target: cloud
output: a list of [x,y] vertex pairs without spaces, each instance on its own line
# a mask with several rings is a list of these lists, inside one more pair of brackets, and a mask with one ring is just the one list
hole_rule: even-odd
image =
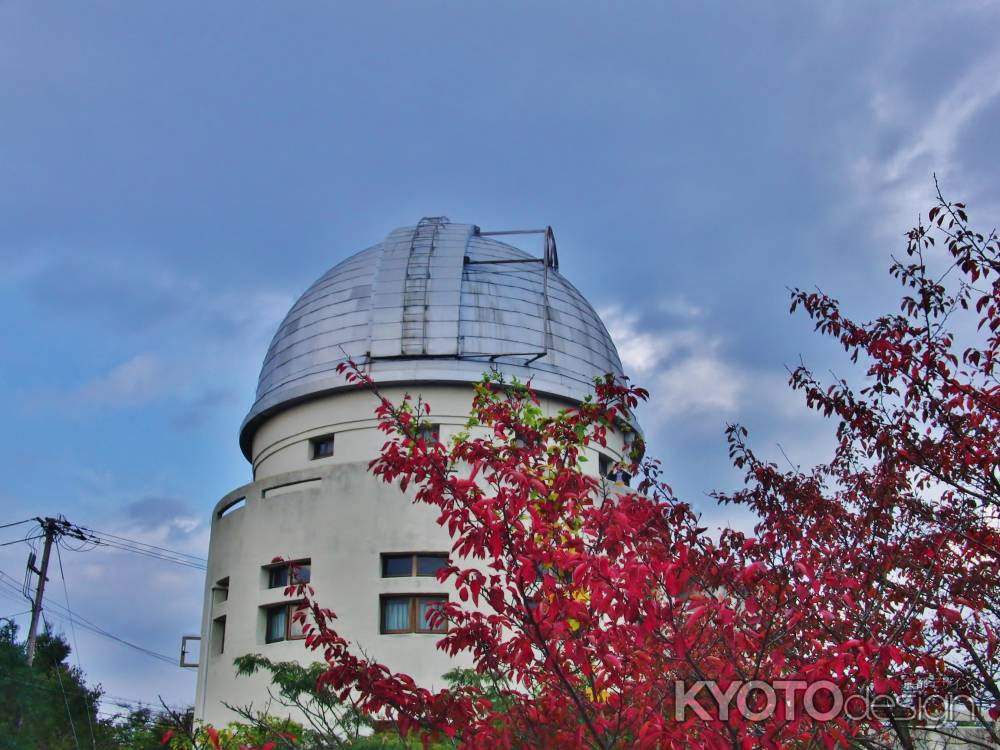
[[614,341],[626,373],[632,377],[641,378],[653,372],[660,362],[674,354],[677,350],[691,347],[698,342],[699,336],[697,331],[689,330],[644,330],[640,328],[639,316],[625,312],[619,307],[615,306],[602,309],[598,312]]
[[680,318],[691,319],[701,318],[704,314],[704,309],[690,302],[682,296],[672,296],[660,301],[657,306],[660,311],[668,315]]
[[624,312],[620,307],[610,307],[600,311],[619,352],[625,372],[650,391],[651,400],[642,412],[644,424],[652,428],[666,421],[683,422],[685,429],[698,429],[700,418],[708,416],[727,419],[739,419],[750,409],[758,409],[765,405],[769,414],[785,419],[796,420],[809,412],[799,395],[789,388],[787,371],[736,361],[726,353],[725,338],[704,326],[675,328],[665,325],[660,327],[643,324],[638,314]]
[[170,422],[171,426],[179,430],[191,430],[201,426],[207,422],[211,413],[215,410],[238,402],[239,398],[232,388],[226,388],[210,387],[184,405],[180,405],[171,417]]
[[725,359],[721,338],[698,328],[662,329],[643,328],[638,315],[626,313],[616,306],[600,312],[618,349],[626,373],[648,387],[652,397],[648,410],[652,411],[657,422],[669,418],[702,414],[732,415],[741,404],[748,379],[747,374],[738,366]]
[[704,353],[694,353],[667,367],[654,378],[652,393],[652,407],[664,418],[686,415],[711,414],[730,416],[735,414],[742,402],[746,389],[746,378],[740,370],[724,360],[713,350],[718,348],[717,342]]
[[144,353],[135,356],[104,374],[84,384],[66,397],[69,402],[84,406],[128,405],[132,406],[144,404],[166,393],[169,389],[168,384],[163,376],[163,366],[155,355]]
[[[905,135],[894,147],[880,151],[876,145],[850,163],[850,178],[857,195],[865,203],[875,200],[883,206],[876,230],[885,236],[898,237],[903,229],[913,225],[919,212],[926,208],[932,199],[931,175],[935,172],[946,189],[959,177],[960,147],[963,138],[972,126],[1000,97],[1000,52],[994,52],[961,73],[947,91],[928,106],[922,106],[903,95],[897,83],[879,80],[872,86],[869,101],[874,123],[884,135],[901,132]],[[963,174],[962,192],[973,189],[967,174]],[[963,194],[963,199],[972,200],[975,196]]]
[[[269,340],[294,299],[291,293],[278,290],[211,289],[202,280],[147,263],[113,264],[109,259],[92,266],[50,255],[44,264],[32,269],[23,285],[31,299],[45,311],[66,319],[84,336],[113,331],[102,340],[107,343],[100,360],[116,355],[125,360],[87,381],[57,390],[49,389],[29,395],[26,402],[44,410],[52,407],[81,409],[142,406],[167,397],[174,400],[178,409],[170,423],[177,429],[193,429],[204,422],[209,412],[235,404],[241,383],[234,375],[247,379],[246,393],[252,392],[250,384]],[[133,352],[138,345],[145,349],[155,331],[156,354]],[[234,384],[223,389],[218,383]]]

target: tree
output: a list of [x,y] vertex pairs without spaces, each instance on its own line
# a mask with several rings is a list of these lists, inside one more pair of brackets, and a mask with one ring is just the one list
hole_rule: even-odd
[[8,619],[0,628],[0,750],[34,750],[39,747],[48,750],[69,750],[83,744],[96,748],[114,748],[111,723],[100,720],[97,710],[102,693],[101,689],[87,687],[82,671],[66,662],[72,650],[65,639],[46,630],[38,637],[33,667],[28,665],[24,643],[17,640],[17,625]]
[[[733,462],[747,473],[744,489],[716,497],[754,510],[758,520],[752,536],[729,528],[713,535],[662,480],[658,463],[642,459],[639,440],[631,472],[642,475],[636,491],[615,489],[583,471],[586,449],[623,427],[646,391],[606,376],[579,407],[544,415],[530,386],[488,375],[475,389],[469,429],[448,445],[421,437],[431,408],[407,396],[397,405],[386,400],[361,368],[351,364],[341,370],[377,395],[379,427],[390,437],[370,470],[432,508],[453,539],[454,558],[438,577],[452,582],[459,595],[437,614],[448,624],[438,648],[470,654],[479,677],[434,693],[354,652],[336,630],[336,615],[313,600],[308,584],[287,590],[309,601],[295,616],[306,622],[306,645],[321,652],[328,665],[317,684],[370,716],[394,719],[402,735],[449,739],[468,748],[586,748],[915,747],[923,733],[957,731],[936,717],[959,695],[987,747],[1000,741],[997,730],[998,506],[997,456],[1000,396],[996,375],[1000,329],[1000,250],[995,233],[985,237],[970,230],[964,206],[940,200],[928,215],[930,223],[909,232],[906,261],[893,261],[891,272],[907,289],[899,311],[862,324],[847,319],[834,298],[795,290],[791,309],[804,309],[822,334],[835,336],[863,371],[865,386],[856,390],[845,380],[826,387],[805,368],[795,370],[790,384],[836,423],[837,449],[829,462],[807,471],[784,471],[753,453],[745,429],[734,424],[727,432]],[[925,256],[940,240],[946,260],[934,274]],[[958,323],[963,311],[978,319],[971,326]]]

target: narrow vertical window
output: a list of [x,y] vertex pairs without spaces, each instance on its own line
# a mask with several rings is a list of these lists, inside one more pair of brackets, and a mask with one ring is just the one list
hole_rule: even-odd
[[213,620],[213,630],[212,637],[215,653],[220,654],[224,653],[226,629],[226,616],[222,616]]
[[266,610],[266,619],[265,642],[270,643],[286,640],[287,616],[288,605],[282,605],[275,607],[271,607]]
[[385,597],[382,601],[382,632],[387,633],[401,633],[410,631],[410,597]]

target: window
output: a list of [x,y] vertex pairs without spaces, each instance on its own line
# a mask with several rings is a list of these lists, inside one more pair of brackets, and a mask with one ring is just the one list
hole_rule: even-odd
[[448,561],[448,553],[403,553],[399,554],[382,554],[382,577],[410,577],[414,576],[435,577],[440,569],[446,566]]
[[288,604],[283,604],[265,607],[265,643],[272,643],[287,640],[304,638],[303,623],[295,621],[293,617],[300,604],[299,602]]
[[212,641],[215,648],[215,653],[220,654],[224,653],[226,621],[226,616],[222,616],[213,620],[213,626]]
[[424,440],[428,446],[438,442],[440,439],[440,424],[428,424],[418,428],[416,432],[416,438]]
[[330,434],[310,439],[310,455],[311,459],[317,459],[330,457],[334,455],[334,435]]
[[265,566],[268,578],[267,588],[284,588],[290,585],[297,585],[303,583],[309,583],[311,579],[311,559],[305,559],[296,561],[285,562],[275,565]]
[[225,577],[225,578],[218,580],[212,590],[213,594],[213,600],[214,604],[219,604],[228,600],[229,590],[229,577]]
[[380,599],[380,631],[384,634],[415,633],[445,633],[448,627],[439,610],[449,599],[444,595],[383,595]]
[[607,478],[611,471],[613,465],[610,457],[603,454],[599,454],[599,473],[602,478]]

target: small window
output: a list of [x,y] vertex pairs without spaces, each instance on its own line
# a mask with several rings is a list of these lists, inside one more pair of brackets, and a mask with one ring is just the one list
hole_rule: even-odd
[[431,555],[423,555],[419,554],[415,556],[416,558],[416,576],[436,576],[439,570],[447,565],[447,555],[441,555],[437,554]]
[[225,578],[218,580],[212,590],[213,592],[213,601],[215,604],[219,604],[228,600],[229,590],[229,577],[225,577]]
[[213,620],[213,630],[212,639],[215,649],[215,653],[220,654],[224,653],[226,625],[226,616],[222,616]]
[[333,434],[310,439],[310,454],[312,459],[328,458],[334,455],[334,436]]
[[430,424],[428,425],[424,425],[418,428],[416,434],[417,439],[423,439],[428,446],[440,441],[440,424]]
[[286,562],[274,565],[266,566],[268,581],[267,588],[284,588],[288,586],[309,583],[311,579],[311,559],[305,559],[296,561]]
[[613,466],[611,458],[603,454],[599,454],[599,473],[602,478],[608,478]]
[[413,575],[412,570],[412,555],[382,555],[382,577],[408,577]]
[[408,553],[404,554],[382,554],[382,577],[411,577],[416,576],[435,577],[440,569],[446,566],[448,562],[448,553]]
[[299,601],[294,603],[277,605],[264,608],[265,612],[265,643],[271,643],[304,638],[303,624],[294,620],[294,615],[300,605]]
[[268,588],[285,588],[288,584],[288,576],[289,570],[287,566],[280,566],[282,567],[270,568],[269,573]]
[[420,596],[416,595],[392,595],[380,597],[380,630],[384,634],[419,633],[444,633],[447,629],[447,625],[440,610],[448,601],[448,597],[441,595]]

